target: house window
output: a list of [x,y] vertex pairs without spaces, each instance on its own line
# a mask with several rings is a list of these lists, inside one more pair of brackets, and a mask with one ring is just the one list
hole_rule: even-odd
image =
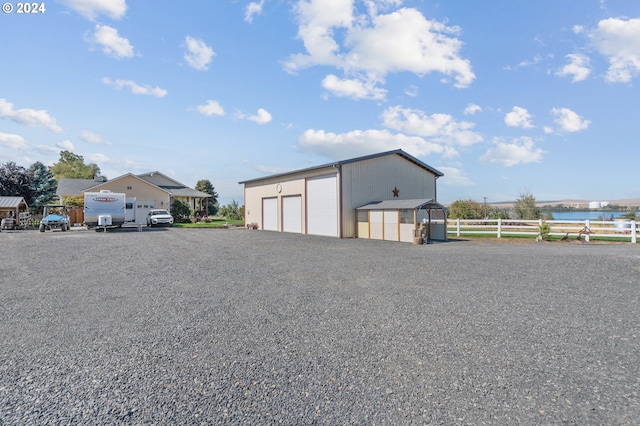
[[127,190],[132,190],[132,186],[127,186]]

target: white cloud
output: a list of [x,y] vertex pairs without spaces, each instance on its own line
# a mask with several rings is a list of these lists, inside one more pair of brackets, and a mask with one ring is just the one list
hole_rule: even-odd
[[506,125],[510,127],[532,128],[534,127],[531,122],[532,117],[526,109],[516,106],[514,106],[511,112],[506,114],[504,120]]
[[404,93],[408,96],[412,97],[416,97],[418,95],[419,91],[418,92],[418,87],[414,85],[411,85],[405,89]]
[[253,20],[254,15],[258,15],[262,13],[264,2],[264,0],[260,0],[259,2],[252,2],[248,4],[245,10],[245,16],[244,20],[247,22],[251,23]]
[[542,157],[545,152],[541,149],[535,147],[532,139],[528,137],[522,137],[517,139],[513,139],[510,143],[505,142],[498,138],[494,139],[494,146],[479,158],[482,162],[502,164],[507,167],[522,164],[532,163],[541,161]]
[[640,74],[640,18],[629,19],[619,18],[609,18],[599,21],[597,28],[589,32],[589,37],[599,53],[607,57],[609,62],[609,68],[605,78],[609,82],[628,82],[634,77]]
[[293,170],[295,169],[289,168],[276,167],[261,165],[256,165],[255,164],[254,169],[259,172],[266,175],[272,175],[276,174],[285,173]]
[[442,146],[419,137],[400,134],[394,134],[386,130],[369,130],[363,131],[357,130],[340,134],[318,130],[308,129],[299,138],[299,145],[304,151],[318,154],[334,160],[342,159],[392,150],[400,148],[415,156],[425,156],[435,153],[442,153],[446,151]]
[[212,116],[216,115],[220,116],[225,115],[224,109],[217,101],[211,100],[207,100],[206,105],[201,105],[196,107],[197,111],[202,114],[208,116]]
[[106,25],[97,24],[93,36],[88,40],[91,42],[96,43],[102,46],[102,51],[108,55],[119,59],[126,58],[130,58],[134,56],[134,48],[126,38],[120,36],[117,29],[111,27]]
[[187,51],[184,55],[184,58],[190,67],[200,71],[206,71],[215,54],[211,47],[207,46],[202,40],[187,36],[185,40]]
[[168,92],[164,89],[157,87],[154,88],[147,85],[143,86],[138,85],[136,82],[129,80],[123,80],[119,79],[114,81],[106,77],[102,79],[103,84],[109,85],[118,90],[120,90],[125,87],[130,87],[131,93],[135,94],[148,95],[160,98],[166,96]]
[[474,123],[463,121],[457,121],[451,116],[447,114],[436,114],[428,115],[423,111],[397,106],[388,108],[382,113],[383,123],[386,127],[406,133],[427,138],[432,142],[451,145],[468,146],[482,141],[483,137],[478,133],[471,130],[475,127]]
[[0,144],[13,150],[22,150],[27,148],[25,139],[21,136],[15,134],[11,134],[0,132]]
[[[352,0],[299,0],[295,8],[298,22],[298,36],[304,43],[305,53],[291,55],[284,64],[285,70],[292,72],[318,65],[332,66],[345,71],[345,78],[341,80],[335,77],[331,80],[335,83],[339,81],[353,83],[355,74],[362,87],[372,87],[383,82],[388,73],[410,72],[420,76],[432,73],[445,74],[447,81],[451,78],[455,87],[468,87],[475,78],[469,61],[460,57],[462,42],[456,37],[461,33],[459,28],[426,19],[420,11],[412,8],[403,8],[388,14],[378,14],[378,10],[401,5],[400,0],[366,1],[368,14],[358,14]],[[337,91],[345,96],[348,91]]]
[[465,115],[474,115],[479,112],[482,112],[482,108],[478,105],[471,103],[469,103],[465,109],[464,112]]
[[120,19],[125,15],[127,8],[125,0],[58,0],[79,13],[86,18],[92,21],[99,15],[105,15],[113,19]]
[[441,171],[445,175],[438,179],[438,183],[449,186],[472,186],[476,184],[464,174],[464,173],[461,169],[453,167],[448,167],[438,166],[437,169]]
[[23,109],[13,110],[13,104],[7,101],[3,98],[0,98],[0,118],[6,117],[17,123],[26,125],[30,127],[43,127],[55,133],[62,133],[62,128],[58,126],[55,119],[48,114],[46,110]]
[[562,131],[569,132],[576,132],[582,130],[587,129],[591,122],[589,120],[585,120],[573,111],[567,108],[553,108],[550,113],[556,117],[555,121],[560,127]]
[[84,130],[86,131],[82,131],[79,135],[79,138],[83,141],[87,143],[94,144],[102,144],[111,145],[111,143],[107,141],[104,141],[101,136],[90,131]]
[[589,67],[590,61],[588,57],[584,55],[580,54],[569,54],[565,56],[570,60],[570,63],[566,65],[560,70],[555,75],[562,76],[572,76],[572,82],[576,82],[585,80],[589,75],[591,71]]
[[332,74],[326,76],[322,82],[322,86],[337,96],[342,97],[349,97],[357,99],[366,99],[383,100],[386,95],[386,90],[378,88],[373,81],[363,81],[356,79],[342,79]]
[[56,144],[56,147],[63,150],[72,151],[74,150],[74,146],[72,142],[68,140],[64,140]]
[[256,115],[246,117],[246,119],[257,123],[261,125],[266,124],[272,121],[272,116],[269,112],[262,108],[259,108]]

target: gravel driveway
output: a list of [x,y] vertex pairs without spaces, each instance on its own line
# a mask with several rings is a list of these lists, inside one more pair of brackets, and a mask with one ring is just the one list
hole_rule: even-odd
[[363,240],[348,240],[237,229],[150,229],[99,233],[88,231],[55,232],[17,231],[0,233],[0,424],[496,424],[573,424],[578,425],[639,424],[640,410],[640,244],[512,243],[478,240],[423,245]]

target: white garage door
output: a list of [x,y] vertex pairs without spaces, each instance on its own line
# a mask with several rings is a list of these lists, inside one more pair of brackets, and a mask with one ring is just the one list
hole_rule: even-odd
[[307,180],[307,230],[308,234],[331,236],[338,237],[338,210],[337,187],[337,176],[326,177],[311,179]]
[[278,229],[277,198],[264,198],[263,201],[262,212],[263,210],[263,229],[266,230],[277,231]]
[[290,196],[288,197],[283,197],[282,200],[283,222],[283,231],[286,232],[302,233],[302,196]]

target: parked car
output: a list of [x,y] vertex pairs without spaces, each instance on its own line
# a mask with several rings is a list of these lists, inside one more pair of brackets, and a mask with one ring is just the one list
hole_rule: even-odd
[[153,209],[149,211],[147,216],[146,221],[147,226],[164,225],[168,226],[172,226],[174,221],[173,217],[167,210],[161,209]]
[[63,231],[67,231],[70,227],[70,219],[68,215],[67,207],[63,205],[48,205],[44,207],[43,217],[40,222],[39,229],[40,232],[45,232],[45,230],[51,230],[57,228]]

